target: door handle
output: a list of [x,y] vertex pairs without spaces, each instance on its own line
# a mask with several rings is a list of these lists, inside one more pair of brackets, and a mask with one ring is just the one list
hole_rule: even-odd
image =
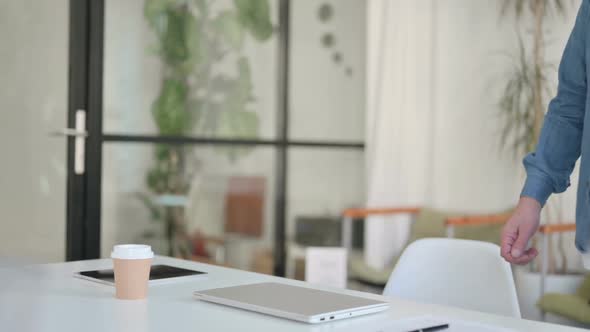
[[65,128],[60,130],[54,131],[49,134],[52,136],[59,136],[74,137],[74,171],[76,175],[84,174],[85,170],[85,141],[88,136],[88,132],[86,130],[86,110],[77,110],[75,114],[75,128]]
[[65,128],[63,129],[50,132],[51,137],[52,136],[58,136],[77,137],[87,137],[88,133],[85,131],[79,131],[75,129],[71,128]]

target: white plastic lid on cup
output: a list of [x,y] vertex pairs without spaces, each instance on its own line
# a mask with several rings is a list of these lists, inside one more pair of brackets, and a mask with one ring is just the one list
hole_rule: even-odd
[[154,257],[154,254],[151,248],[152,247],[148,245],[128,244],[122,245],[115,245],[111,253],[111,258],[116,259],[149,259]]

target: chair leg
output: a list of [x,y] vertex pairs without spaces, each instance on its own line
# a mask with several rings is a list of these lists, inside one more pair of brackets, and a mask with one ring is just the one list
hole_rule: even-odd
[[342,239],[341,238],[342,247],[348,250],[349,252],[352,248],[352,222],[353,222],[352,218],[348,217],[344,217],[342,220],[342,231],[341,235]]
[[540,296],[543,296],[545,292],[546,287],[545,283],[546,281],[546,277],[548,269],[548,236],[546,235],[541,235],[542,241],[542,252],[541,269]]
[[[546,279],[548,267],[548,235],[541,234],[542,244],[542,253],[541,251],[542,257],[541,261],[540,286],[540,291],[539,296],[541,297],[545,294],[546,286]],[[541,315],[542,322],[546,320],[546,313],[542,310]]]
[[454,238],[455,233],[454,230],[454,226],[450,226],[450,225],[446,227],[446,234],[447,238]]

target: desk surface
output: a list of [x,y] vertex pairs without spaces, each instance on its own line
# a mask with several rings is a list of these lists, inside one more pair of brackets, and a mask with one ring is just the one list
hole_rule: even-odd
[[[262,331],[379,331],[392,320],[427,314],[477,322],[510,328],[520,331],[553,332],[582,330],[440,306],[420,304],[388,298],[392,305],[387,312],[357,318],[316,325],[309,325],[194,300],[191,293],[196,290],[267,281],[271,281],[315,287],[302,282],[165,257],[156,257],[155,262],[190,268],[208,272],[209,276],[205,279],[185,280],[151,287],[148,301],[120,301],[113,298],[114,288],[71,277],[74,272],[82,270],[110,268],[112,264],[110,259],[0,269],[0,331],[74,331],[78,332],[107,331]],[[343,290],[339,292],[384,299],[380,296]]]

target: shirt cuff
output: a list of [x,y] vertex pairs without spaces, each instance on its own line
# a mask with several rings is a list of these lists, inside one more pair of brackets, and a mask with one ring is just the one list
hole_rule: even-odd
[[553,192],[553,187],[547,180],[542,177],[532,175],[528,175],[525,184],[521,193],[521,197],[525,196],[530,197],[536,200],[543,206],[544,206],[548,198]]

